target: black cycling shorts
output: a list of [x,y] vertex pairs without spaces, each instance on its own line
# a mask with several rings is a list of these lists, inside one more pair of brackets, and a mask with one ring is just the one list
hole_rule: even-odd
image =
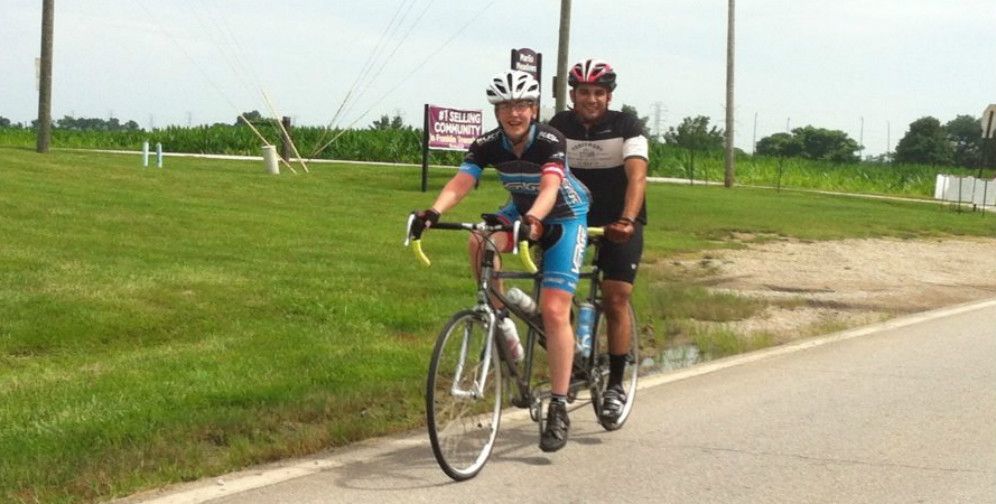
[[603,273],[603,279],[620,281],[633,284],[635,279],[642,255],[643,245],[643,224],[639,222],[634,222],[634,235],[626,243],[618,244],[605,239],[602,241],[597,264]]

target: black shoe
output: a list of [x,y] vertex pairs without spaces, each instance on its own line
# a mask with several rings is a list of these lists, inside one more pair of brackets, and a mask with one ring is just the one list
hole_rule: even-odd
[[622,386],[619,385],[610,387],[604,392],[600,417],[604,422],[614,423],[618,421],[622,414],[626,404],[627,398]]
[[567,441],[570,422],[566,408],[566,404],[558,401],[551,401],[546,422],[545,428],[541,436],[539,445],[541,450],[545,452],[554,452],[559,450],[564,447]]

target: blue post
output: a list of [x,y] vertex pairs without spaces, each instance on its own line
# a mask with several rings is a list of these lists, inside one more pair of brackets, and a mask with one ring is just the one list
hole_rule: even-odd
[[163,165],[163,159],[162,144],[157,142],[156,146],[157,162],[157,167],[162,169]]

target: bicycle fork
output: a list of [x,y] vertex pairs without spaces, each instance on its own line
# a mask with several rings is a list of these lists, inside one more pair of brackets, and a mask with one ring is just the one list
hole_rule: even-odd
[[473,383],[469,390],[461,387],[470,348],[473,323],[468,323],[464,328],[454,381],[451,387],[450,392],[454,397],[476,399],[483,397],[487,379],[492,363],[493,350],[496,328],[496,319],[494,313],[484,308],[482,315],[485,317],[488,329],[485,343],[481,350],[480,365],[475,372]]

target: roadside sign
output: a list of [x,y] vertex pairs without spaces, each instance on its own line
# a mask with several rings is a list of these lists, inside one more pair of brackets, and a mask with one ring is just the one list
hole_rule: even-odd
[[483,114],[481,110],[464,110],[425,104],[424,109],[422,144],[422,177],[421,188],[422,192],[426,192],[428,179],[428,160],[429,150],[453,150],[462,151],[467,150],[477,137],[483,133]]
[[981,125],[982,131],[982,138],[992,138],[996,137],[996,104],[990,104],[985,110],[982,115]]
[[512,49],[512,69],[524,71],[529,73],[538,80],[540,79],[540,61],[541,55],[530,48]]
[[528,48],[511,49],[511,57],[510,68],[514,70],[520,70],[531,74],[537,80],[542,90],[542,54]]
[[481,110],[462,110],[432,105],[428,105],[427,118],[428,126],[426,132],[429,149],[466,151],[476,138],[483,133],[483,115]]

